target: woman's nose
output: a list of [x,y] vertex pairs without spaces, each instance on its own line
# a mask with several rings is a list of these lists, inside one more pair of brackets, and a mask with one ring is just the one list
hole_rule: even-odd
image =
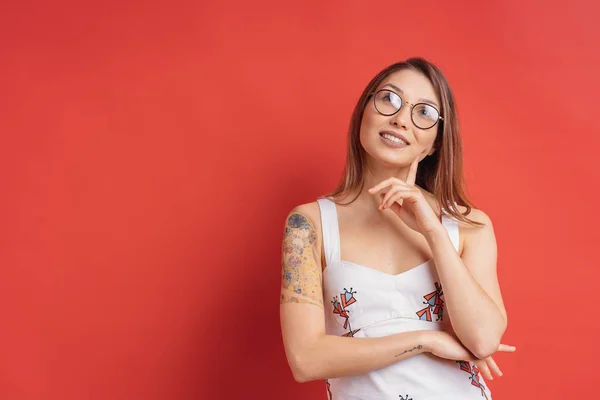
[[392,123],[405,129],[409,128],[408,127],[409,122],[410,118],[410,106],[406,104],[403,104],[401,108],[397,113],[392,116]]

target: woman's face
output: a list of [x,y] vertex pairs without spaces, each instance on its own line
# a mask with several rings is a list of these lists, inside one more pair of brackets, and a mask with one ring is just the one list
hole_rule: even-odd
[[[390,116],[385,116],[378,112],[374,105],[373,95],[369,100],[365,108],[360,129],[360,142],[368,155],[379,162],[396,166],[407,166],[418,156],[420,160],[435,152],[433,146],[437,133],[439,121],[431,128],[423,129],[415,125],[411,118],[412,108],[411,104],[428,103],[440,110],[440,101],[431,83],[424,75],[419,72],[408,69],[402,69],[391,74],[376,88],[375,92],[385,88],[395,93],[385,92],[377,97],[378,108],[388,114],[387,110],[391,107],[392,111],[402,102],[401,110]],[[414,111],[414,118],[419,126],[425,126],[422,118],[432,112],[435,116],[435,111],[428,107],[417,106]],[[388,135],[400,134],[409,144],[401,143]]]

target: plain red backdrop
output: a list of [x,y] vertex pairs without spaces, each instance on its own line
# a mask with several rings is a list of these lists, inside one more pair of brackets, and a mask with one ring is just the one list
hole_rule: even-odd
[[17,1],[0,5],[0,133],[0,396],[3,400],[156,399],[325,399],[324,382],[295,383],[287,366],[279,328],[280,248],[286,214],[296,205],[314,200],[334,186],[344,166],[347,124],[354,104],[369,79],[386,65],[413,55],[425,56],[443,68],[456,94],[462,123],[467,177],[473,201],[494,221],[499,249],[498,271],[510,320],[504,342],[519,346],[516,354],[496,357],[505,376],[490,383],[495,399],[545,399],[588,398],[597,390],[600,322],[597,315],[598,255],[598,135],[599,51],[598,5],[583,1],[403,2],[279,2],[110,1],[92,3],[61,0],[53,2]]

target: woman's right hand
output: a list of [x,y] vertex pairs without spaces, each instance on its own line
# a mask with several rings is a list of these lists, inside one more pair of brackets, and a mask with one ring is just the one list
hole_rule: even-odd
[[[479,369],[486,379],[493,380],[492,372],[497,376],[502,376],[502,373],[491,356],[484,359],[478,359],[466,348],[462,344],[456,336],[445,331],[431,331],[432,334],[428,349],[432,354],[441,358],[459,361],[469,361],[474,363]],[[504,352],[514,352],[517,348],[504,344],[500,344],[497,351]]]

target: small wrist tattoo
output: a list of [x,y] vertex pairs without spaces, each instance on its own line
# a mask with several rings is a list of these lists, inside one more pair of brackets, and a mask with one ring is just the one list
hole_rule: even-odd
[[415,350],[420,350],[424,347],[421,345],[419,345],[411,349],[406,350],[401,353],[396,355],[395,357],[397,357],[403,355],[403,354],[411,352]]

